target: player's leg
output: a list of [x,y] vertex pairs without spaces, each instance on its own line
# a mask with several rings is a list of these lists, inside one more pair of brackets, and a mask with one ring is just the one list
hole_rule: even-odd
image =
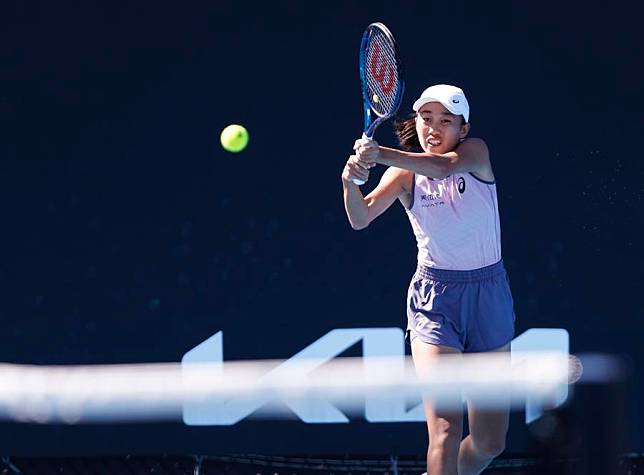
[[[457,467],[459,448],[462,436],[463,411],[446,411],[441,409],[440,401],[424,399],[424,406],[429,436],[429,445],[427,453],[427,472],[432,475],[458,475]],[[460,354],[460,350],[450,347],[423,343],[419,338],[413,338],[411,345],[413,359],[417,374],[421,376],[431,368],[440,354]]]
[[[505,448],[506,436],[509,425],[510,403],[509,398],[506,407],[498,410],[491,410],[484,408],[478,408],[476,404],[468,400],[468,420],[470,434],[461,442],[458,460],[458,475],[476,475],[481,473],[490,463],[496,457],[502,453]],[[508,366],[510,362],[510,344],[496,350],[506,352],[508,356]]]

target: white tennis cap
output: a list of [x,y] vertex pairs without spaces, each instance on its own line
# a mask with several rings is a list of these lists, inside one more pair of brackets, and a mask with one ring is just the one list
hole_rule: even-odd
[[413,110],[417,112],[424,104],[431,102],[440,102],[450,113],[457,115],[463,115],[465,122],[469,122],[469,104],[462,89],[455,86],[443,84],[440,84],[431,86],[424,90],[419,98],[413,103]]

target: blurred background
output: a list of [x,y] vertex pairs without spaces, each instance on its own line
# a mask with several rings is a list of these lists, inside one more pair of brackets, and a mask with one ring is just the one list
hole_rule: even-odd
[[[268,2],[3,2],[0,8],[0,336],[0,362],[34,364],[88,364],[180,361],[183,354],[216,332],[223,331],[225,359],[288,358],[334,328],[405,327],[405,292],[415,267],[416,245],[403,207],[397,203],[367,229],[356,233],[348,225],[342,202],[340,173],[363,124],[357,59],[362,31],[373,20],[388,24],[399,44],[405,69],[406,93],[399,114],[406,118],[417,95],[431,83],[453,83],[465,89],[471,106],[471,135],[487,140],[497,181],[504,255],[514,294],[518,334],[530,328],[566,328],[570,334],[572,352],[605,352],[623,357],[633,372],[627,398],[626,452],[644,452],[644,414],[637,404],[642,398],[644,251],[640,234],[644,219],[644,170],[639,142],[642,132],[642,32],[634,2],[517,2],[358,1],[306,2],[280,0]],[[145,453],[328,453],[425,454],[426,434],[423,423],[371,424],[356,419],[347,425],[308,425],[298,421],[242,422],[234,429],[166,423],[74,427],[0,424],[2,454],[51,455]],[[219,144],[219,132],[230,123],[244,124],[251,136],[248,148],[238,155],[225,152]],[[507,453],[528,453],[532,447],[520,414],[510,429]],[[375,138],[384,145],[395,145],[390,124],[379,127]],[[376,168],[363,190],[371,190],[384,169]]]

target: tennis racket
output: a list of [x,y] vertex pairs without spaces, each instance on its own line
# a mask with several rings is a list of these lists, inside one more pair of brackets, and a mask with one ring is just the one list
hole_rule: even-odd
[[[404,90],[404,83],[402,77],[402,69],[398,47],[391,32],[384,24],[377,22],[369,25],[364,32],[361,43],[359,61],[360,77],[362,90],[364,114],[363,138],[372,138],[376,128],[383,122],[393,116],[400,106]],[[359,185],[364,184],[363,180],[353,179],[354,183]]]

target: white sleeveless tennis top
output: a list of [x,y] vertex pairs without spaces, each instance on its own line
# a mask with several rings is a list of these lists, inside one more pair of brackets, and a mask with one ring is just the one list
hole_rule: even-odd
[[412,202],[410,208],[406,209],[417,241],[418,251],[418,263],[426,267],[453,270],[473,270],[494,264],[501,259],[501,242],[497,195],[495,182],[487,182],[479,179],[470,173],[452,175],[439,180],[415,174],[413,180]]

